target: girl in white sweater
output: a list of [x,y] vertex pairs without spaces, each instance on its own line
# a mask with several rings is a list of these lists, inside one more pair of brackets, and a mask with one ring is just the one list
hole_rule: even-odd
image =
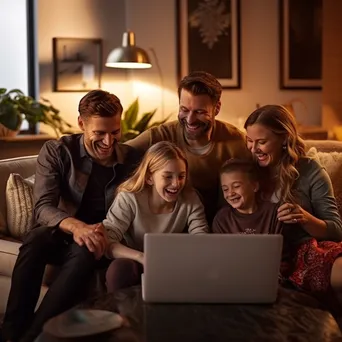
[[182,233],[186,229],[190,234],[208,233],[208,226],[205,216],[203,206],[197,194],[187,183],[188,164],[182,151],[172,143],[166,141],[162,141],[150,147],[146,153],[140,165],[132,176],[119,186],[116,197],[103,223],[108,233],[110,243],[107,249],[106,257],[114,259],[108,269],[106,276],[107,292],[113,292],[119,289],[139,284],[143,267],[144,259],[143,248],[144,234],[149,232],[160,233]]

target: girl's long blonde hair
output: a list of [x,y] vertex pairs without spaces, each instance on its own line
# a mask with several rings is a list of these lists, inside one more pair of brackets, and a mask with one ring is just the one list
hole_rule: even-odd
[[277,166],[278,171],[276,184],[278,189],[280,189],[280,201],[285,202],[296,203],[294,184],[299,177],[299,173],[296,167],[299,159],[305,156],[305,145],[303,140],[298,134],[298,132],[295,118],[285,107],[278,105],[266,105],[255,110],[247,119],[244,126],[245,129],[250,126],[255,124],[259,124],[270,130],[275,134],[284,138],[283,152]]
[[117,189],[117,193],[122,191],[135,193],[140,192],[148,186],[146,182],[147,177],[157,171],[163,168],[168,161],[178,159],[184,161],[186,168],[188,174],[188,164],[185,156],[181,149],[174,144],[170,142],[166,141],[161,141],[151,146],[146,152],[140,164],[135,171],[132,176],[121,184]]

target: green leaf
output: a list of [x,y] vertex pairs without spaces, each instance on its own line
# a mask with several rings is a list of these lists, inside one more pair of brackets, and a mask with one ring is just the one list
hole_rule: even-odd
[[16,124],[20,125],[23,116],[29,123],[34,124],[40,122],[46,123],[48,125],[53,128],[57,136],[59,136],[68,128],[72,130],[73,126],[64,120],[59,114],[59,110],[52,106],[52,105],[48,100],[38,101],[31,97],[26,95],[19,89],[12,89],[6,93],[6,89],[0,87],[0,110],[1,122],[7,127],[12,129]]
[[125,134],[128,130],[127,122],[123,119],[121,121],[121,133],[122,135]]
[[141,132],[133,130],[128,130],[128,131],[124,133],[126,134],[122,134],[121,138],[121,142],[126,142],[124,141],[130,140],[134,138],[140,134]]
[[156,112],[156,109],[151,112],[145,113],[142,118],[138,121],[134,127],[134,130],[139,131],[140,133],[146,130],[148,126],[149,123]]
[[13,106],[10,105],[10,104],[6,104],[0,107],[0,123],[2,123],[7,128],[15,131],[18,130],[22,121],[22,118],[18,109]]
[[127,125],[128,129],[132,129],[135,125],[135,123],[137,119],[139,108],[139,106],[138,97],[129,107],[125,112],[123,118],[123,119]]

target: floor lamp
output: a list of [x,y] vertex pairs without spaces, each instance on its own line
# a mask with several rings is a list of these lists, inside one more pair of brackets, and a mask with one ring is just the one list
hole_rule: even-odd
[[[135,34],[131,31],[123,32],[122,45],[111,51],[109,54],[105,66],[115,68],[132,69],[147,69],[152,67],[152,65],[148,53],[143,49],[137,46],[135,42]],[[162,114],[164,119],[164,83],[162,71],[156,54],[154,48],[149,48],[154,58],[157,69],[159,75],[162,94]]]

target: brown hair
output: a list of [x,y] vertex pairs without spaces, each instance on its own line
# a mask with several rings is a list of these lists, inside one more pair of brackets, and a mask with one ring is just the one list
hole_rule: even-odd
[[247,129],[250,125],[259,124],[270,130],[276,135],[285,137],[284,138],[283,152],[278,164],[277,187],[280,191],[280,200],[295,203],[295,189],[293,189],[294,184],[299,175],[296,166],[300,158],[305,156],[305,144],[298,134],[295,118],[285,107],[278,105],[266,105],[252,112],[245,122],[244,128]]
[[249,178],[252,181],[258,182],[260,178],[259,173],[259,169],[255,163],[253,161],[245,159],[232,158],[228,160],[222,165],[222,166],[220,170],[220,175],[225,174],[223,173],[238,172],[245,173]]
[[159,170],[169,161],[178,159],[184,161],[187,172],[188,170],[188,165],[187,160],[182,150],[172,143],[167,141],[161,141],[151,146],[146,152],[140,164],[136,170],[131,177],[124,182],[118,187],[117,192],[118,193],[122,191],[135,193],[144,190],[147,185],[146,181],[146,177],[151,174]]
[[80,101],[78,109],[79,113],[82,118],[87,118],[91,116],[111,117],[117,115],[121,115],[123,111],[123,108],[120,101],[118,97],[106,91],[100,90],[92,90],[85,95]]
[[178,95],[179,99],[183,88],[188,91],[194,95],[208,95],[212,101],[215,106],[220,100],[222,92],[222,86],[214,76],[206,72],[202,71],[195,71],[184,77],[181,81],[178,88]]

